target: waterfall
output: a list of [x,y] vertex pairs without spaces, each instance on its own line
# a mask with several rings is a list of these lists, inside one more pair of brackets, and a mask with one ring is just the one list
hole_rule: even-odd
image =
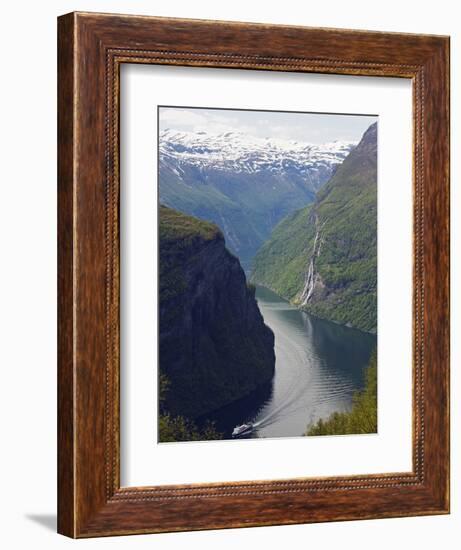
[[326,220],[319,226],[318,214],[315,214],[315,221],[316,231],[313,248],[308,267],[304,286],[300,300],[302,306],[306,305],[310,299],[313,293],[317,279],[317,275],[315,271],[315,260],[319,256],[323,239],[321,236],[321,232],[327,220]]

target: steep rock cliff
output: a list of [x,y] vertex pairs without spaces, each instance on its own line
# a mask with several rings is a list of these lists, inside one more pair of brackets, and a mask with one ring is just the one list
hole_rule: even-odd
[[170,386],[164,406],[169,412],[193,419],[210,412],[245,396],[272,378],[275,366],[274,339],[272,331],[265,325],[254,296],[254,290],[247,285],[245,275],[239,261],[226,249],[223,235],[215,225],[161,206],[159,230],[160,299],[159,308],[160,371],[167,376]]

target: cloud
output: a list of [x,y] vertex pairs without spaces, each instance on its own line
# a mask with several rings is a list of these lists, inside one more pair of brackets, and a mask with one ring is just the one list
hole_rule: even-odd
[[371,116],[303,113],[269,112],[265,111],[167,107],[161,107],[159,114],[159,125],[161,131],[168,128],[176,131],[201,132],[216,134],[231,132],[240,132],[257,137],[278,138],[303,142],[320,143],[337,140],[343,140],[358,141],[365,130],[376,118]]
[[160,113],[159,120],[162,129],[169,128],[178,128],[191,129],[197,126],[202,126],[206,125],[207,120],[206,116],[203,116],[199,110],[164,108],[160,108]]
[[160,108],[159,119],[161,131],[168,128],[175,130],[196,132],[205,131],[212,133],[222,133],[230,131],[245,131],[249,129],[242,126],[236,118],[231,116],[227,116],[222,112],[210,110],[171,108]]

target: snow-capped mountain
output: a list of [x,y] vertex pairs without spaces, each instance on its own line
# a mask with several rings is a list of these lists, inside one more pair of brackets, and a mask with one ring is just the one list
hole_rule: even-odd
[[166,130],[161,131],[159,138],[159,186],[161,203],[188,214],[216,223],[223,231],[227,246],[238,256],[246,270],[250,270],[253,256],[267,238],[277,223],[288,214],[312,202],[318,189],[327,182],[355,145],[350,142],[336,141],[321,145],[298,141],[288,141],[276,138],[260,138],[237,132],[227,132],[219,134]]
[[238,132],[229,132],[218,134],[211,134],[204,132],[182,132],[166,129],[160,133],[159,144],[160,165],[174,165],[180,178],[183,165],[193,166],[200,169],[229,171],[235,173],[253,173],[267,171],[278,173],[294,170],[306,178],[306,186],[315,190],[325,182],[336,168],[344,159],[356,144],[352,142],[336,141],[319,145],[306,142],[292,141],[275,138],[261,138]]

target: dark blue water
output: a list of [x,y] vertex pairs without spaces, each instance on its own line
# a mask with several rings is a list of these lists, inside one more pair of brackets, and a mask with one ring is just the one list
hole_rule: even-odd
[[257,287],[256,297],[265,322],[274,332],[276,360],[275,374],[272,382],[254,394],[215,413],[210,417],[226,437],[230,437],[232,430],[236,425],[250,421],[255,423],[256,427],[250,437],[270,437],[299,436],[305,433],[308,427],[320,418],[326,418],[333,412],[350,410],[354,391],[362,389],[364,381],[364,369],[376,344],[376,336],[313,317],[299,310],[266,288]]

